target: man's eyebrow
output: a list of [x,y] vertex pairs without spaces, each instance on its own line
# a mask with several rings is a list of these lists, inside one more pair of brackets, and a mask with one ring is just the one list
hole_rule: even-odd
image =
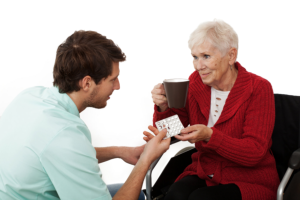
[[116,75],[116,76],[111,78],[110,80],[116,79],[119,75],[120,74]]

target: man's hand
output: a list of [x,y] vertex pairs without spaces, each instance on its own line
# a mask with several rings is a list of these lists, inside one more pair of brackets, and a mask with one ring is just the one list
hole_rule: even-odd
[[142,133],[146,136],[142,138],[147,142],[151,140],[154,136],[158,135],[159,132],[158,129],[152,126],[148,126],[148,129],[154,133],[155,135],[152,134],[146,131],[145,131]]
[[[149,165],[166,151],[169,149],[170,143],[171,138],[170,138],[163,140],[167,133],[167,131],[168,130],[164,129],[157,134],[157,135],[152,137],[151,140],[147,143],[141,156],[141,159],[145,159],[149,161],[150,161],[150,163]],[[153,127],[155,129],[154,127],[150,126],[149,126],[150,131]],[[151,127],[151,129],[150,128]]]
[[186,128],[181,130],[181,134],[179,135],[173,136],[176,138],[182,141],[188,141],[191,143],[195,143],[199,141],[203,141],[203,140],[207,142],[210,140],[212,133],[213,135],[213,130],[210,128],[206,126],[201,124],[197,124],[197,125],[190,126]]
[[151,140],[144,146],[144,150],[140,157],[140,158],[134,168],[127,180],[122,187],[121,187],[113,198],[113,200],[127,200],[138,199],[141,189],[144,178],[152,162],[158,158],[160,156],[169,148],[170,144],[170,138],[163,140],[167,133],[167,129],[164,129],[155,136],[153,136]]
[[125,161],[125,162],[130,164],[135,165],[140,157],[140,156],[144,149],[145,145],[141,145],[143,146],[133,147],[123,147],[119,149],[120,151],[120,158]]

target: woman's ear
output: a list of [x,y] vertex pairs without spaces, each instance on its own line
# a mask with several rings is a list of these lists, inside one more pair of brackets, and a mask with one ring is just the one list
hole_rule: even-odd
[[237,57],[237,49],[235,48],[231,48],[229,51],[229,55],[228,53],[229,57],[229,65],[234,65],[235,62]]

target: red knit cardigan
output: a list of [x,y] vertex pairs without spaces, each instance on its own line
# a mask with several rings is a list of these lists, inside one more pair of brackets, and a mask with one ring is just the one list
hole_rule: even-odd
[[[243,200],[272,200],[276,199],[276,193],[279,181],[274,158],[270,150],[272,142],[271,137],[275,120],[275,109],[274,96],[271,84],[265,79],[247,71],[238,62],[234,65],[238,70],[238,76],[234,85],[228,96],[221,114],[218,120],[212,128],[213,132],[209,142],[200,141],[195,144],[197,152],[192,155],[192,162],[177,179],[176,181],[188,175],[197,175],[202,179],[206,180],[206,184],[209,186],[234,183],[238,186],[241,192]],[[156,105],[155,108],[153,123],[167,117],[177,114],[184,126],[199,124],[208,124],[210,110],[211,96],[211,87],[203,84],[199,73],[196,71],[189,76],[190,81],[186,107],[181,109],[169,109],[164,112],[158,112]],[[214,174],[212,179],[206,175]]]

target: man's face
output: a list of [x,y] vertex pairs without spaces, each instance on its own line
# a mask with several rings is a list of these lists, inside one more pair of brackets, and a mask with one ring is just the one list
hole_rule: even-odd
[[114,90],[118,90],[120,89],[120,85],[118,77],[120,72],[119,67],[119,62],[113,62],[112,67],[112,74],[105,79],[103,79],[94,87],[92,92],[90,96],[86,102],[87,107],[102,108],[106,107],[107,103],[107,99],[108,101]]

